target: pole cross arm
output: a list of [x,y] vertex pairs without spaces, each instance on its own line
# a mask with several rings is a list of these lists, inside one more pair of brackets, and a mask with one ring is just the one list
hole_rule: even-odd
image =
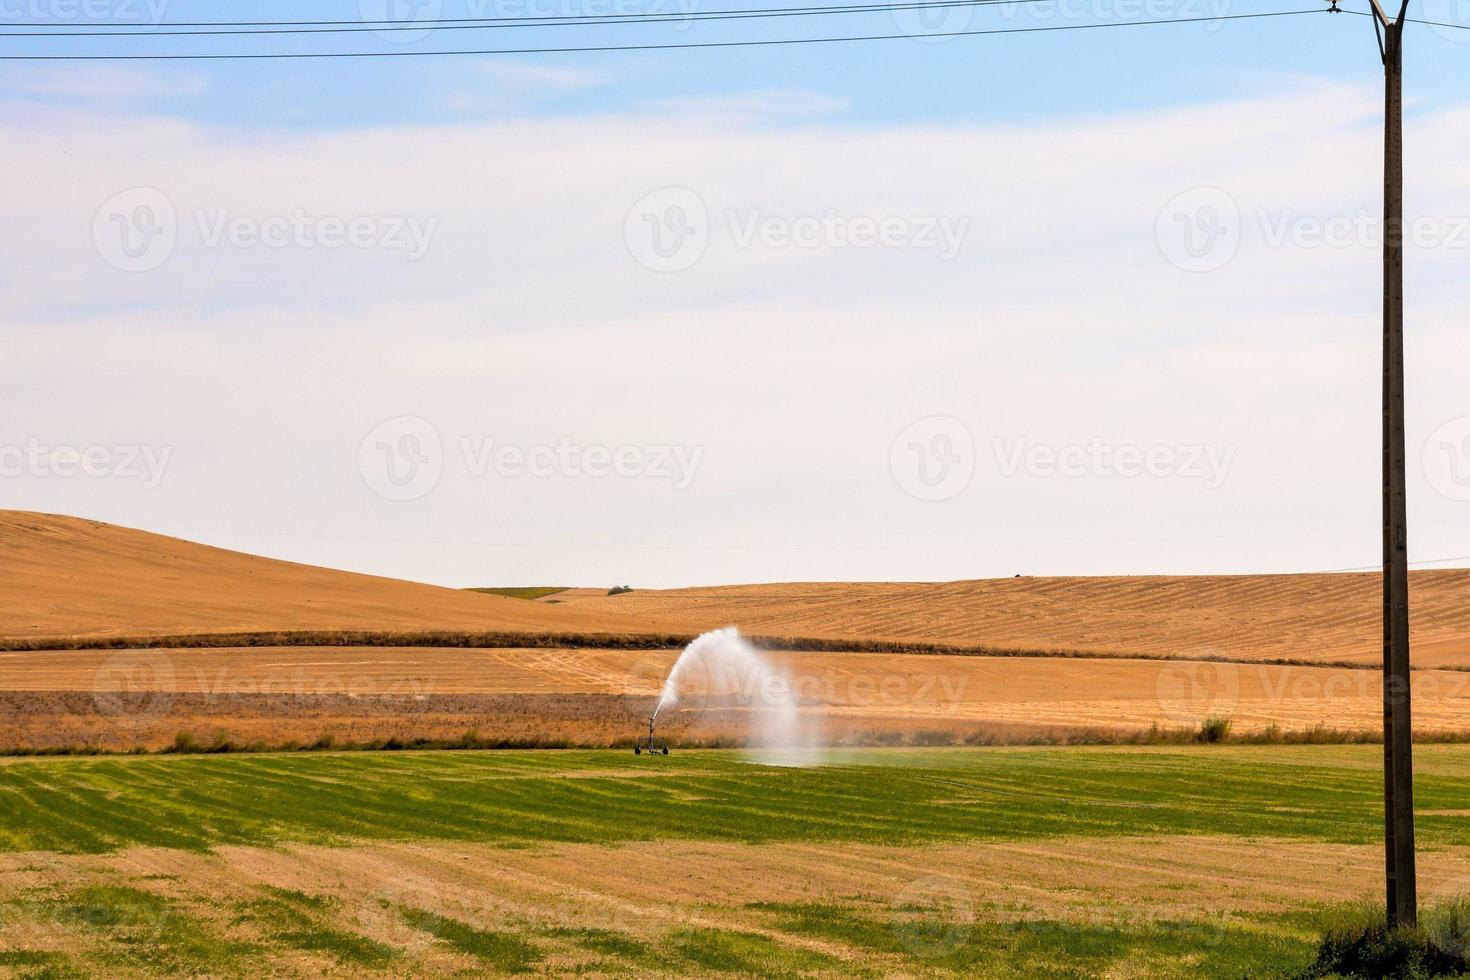
[[1402,24],[1407,12],[1409,0],[1402,0],[1401,5],[1396,18],[1390,18],[1379,0],[1369,0],[1374,16],[1382,27],[1387,28]]

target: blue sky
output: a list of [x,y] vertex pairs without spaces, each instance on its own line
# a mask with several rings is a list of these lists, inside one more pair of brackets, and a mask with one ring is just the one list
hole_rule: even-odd
[[[1367,19],[1318,17],[915,42],[884,42],[710,51],[551,55],[496,59],[527,79],[511,93],[493,91],[472,59],[412,59],[342,62],[203,63],[156,69],[166,75],[208,78],[208,98],[158,96],[156,103],[189,118],[277,126],[322,127],[523,113],[564,114],[625,111],[669,99],[778,89],[825,93],[846,103],[845,122],[1031,120],[1050,114],[1104,113],[1207,102],[1225,95],[1266,91],[1286,78],[1307,76],[1361,83],[1377,77],[1376,51]],[[393,43],[371,34],[112,42],[101,40],[6,42],[7,50],[31,53],[84,50],[90,53],[275,50],[418,50],[568,44],[651,43],[877,33],[919,28],[909,13],[874,12],[866,14],[689,24],[439,32],[411,42]],[[1078,0],[1062,5],[1042,3],[949,11],[934,23],[942,31],[1317,8],[1326,4],[1225,0]],[[241,2],[155,0],[169,21],[282,20],[351,20],[373,5],[319,0]],[[1409,80],[1412,95],[1428,102],[1463,87],[1470,43],[1454,43],[1455,34],[1418,26],[1411,35]],[[604,4],[444,0],[445,18],[610,9]],[[771,6],[746,0],[663,0],[636,8],[629,0],[615,10],[739,9]],[[149,19],[145,0],[95,0],[122,23]],[[1470,22],[1451,0],[1413,5],[1420,17]],[[594,77],[598,84],[536,82],[540,73]],[[11,17],[10,23],[48,23],[47,17]],[[52,15],[50,23],[69,24],[71,17]]]
[[[449,584],[667,585],[810,579],[944,579],[1025,574],[1284,571],[1372,566],[1378,549],[1377,436],[1380,71],[1367,19],[1315,17],[966,39],[585,56],[123,65],[7,63],[0,141],[10,178],[0,189],[9,232],[0,241],[0,506],[77,514],[296,560]],[[1409,38],[1408,215],[1426,223],[1408,261],[1412,558],[1443,565],[1470,555],[1470,407],[1463,371],[1470,232],[1470,42],[1423,26]],[[575,31],[590,44],[896,30],[888,15]],[[358,3],[170,2],[168,20],[350,19]],[[955,29],[1085,22],[1043,7],[981,10]],[[1179,8],[1149,0],[1080,0],[1067,10],[1168,16]],[[565,42],[572,30],[514,32],[520,43]],[[371,35],[311,44],[399,49]],[[487,46],[486,31],[416,45]],[[1197,3],[1186,15],[1270,9]],[[1463,13],[1444,0],[1423,14],[1446,20]]]

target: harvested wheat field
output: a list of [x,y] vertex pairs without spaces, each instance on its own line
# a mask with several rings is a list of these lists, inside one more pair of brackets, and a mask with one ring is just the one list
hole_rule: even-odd
[[[480,738],[511,744],[619,745],[640,729],[678,652],[654,650],[255,647],[234,649],[0,652],[0,745],[41,748],[81,745],[163,748],[181,732],[243,744],[309,743],[325,737],[341,743],[451,739],[473,730]],[[1381,680],[1377,671],[1331,667],[1097,659],[773,652],[767,658],[795,696],[809,731],[825,742],[926,739],[1007,741],[1145,732],[1152,727],[1194,729],[1211,717],[1229,717],[1237,734],[1318,729],[1371,733],[1381,722]],[[750,692],[742,677],[691,675],[680,705],[664,717],[664,733],[686,744],[739,740],[748,733],[750,712],[762,710],[763,692]],[[1425,734],[1470,731],[1470,672],[1427,670],[1415,672],[1416,724]]]
[[0,510],[0,638],[130,636],[283,630],[328,631],[454,630],[641,632],[649,625],[636,617],[545,605],[262,558],[84,519]]
[[[572,590],[555,596],[562,608],[645,617],[696,631],[735,623],[752,633],[971,645],[1034,651],[1084,651],[1172,657],[1377,663],[1381,656],[1381,576],[1374,574],[1305,574],[1301,575],[1025,578],[935,583],[799,583],[640,591],[610,597]],[[1411,572],[1414,656],[1418,666],[1470,666],[1470,569]]]
[[[618,636],[689,633],[735,624],[748,633],[869,643],[941,644],[1038,653],[1075,652],[1174,658],[1375,663],[1380,656],[1378,577],[1369,574],[1202,577],[1032,578],[942,583],[805,583],[632,592],[609,597],[602,589],[567,588],[533,601],[418,584],[276,561],[77,518],[0,511],[0,547],[8,556],[0,575],[0,638],[157,636],[284,631],[394,634],[413,631],[613,634]],[[1422,667],[1470,665],[1470,569],[1413,572],[1415,664]]]
[[[805,739],[836,743],[1069,741],[1136,736],[1152,728],[1194,729],[1210,718],[1229,718],[1237,735],[1318,729],[1361,734],[1377,729],[1381,713],[1379,677],[1370,670],[1221,662],[1223,658],[1372,663],[1378,655],[1372,576],[1289,576],[1244,578],[1028,579],[943,584],[774,585],[606,595],[602,590],[568,588],[533,602],[289,564],[73,518],[2,512],[0,538],[9,555],[0,579],[0,634],[19,644],[60,636],[102,643],[130,637],[249,633],[356,634],[376,646],[232,646],[147,650],[18,650],[0,653],[0,745],[17,749],[166,747],[183,736],[187,743],[260,745],[448,741],[472,733],[494,745],[621,745],[637,733],[678,653],[657,638],[735,622],[748,632],[862,643],[934,643],[1014,650],[1091,652],[1095,658],[1037,655],[1000,657],[832,651],[769,652],[770,661],[799,702]],[[1470,571],[1416,574],[1417,664],[1470,667],[1457,653],[1470,630],[1470,604],[1460,602]],[[763,707],[754,693],[729,682],[663,718],[664,733],[687,744],[739,743]],[[1422,669],[1416,673],[1416,724],[1425,734],[1470,732],[1470,673]],[[438,632],[458,646],[395,646],[416,631]],[[556,647],[558,635],[614,646],[627,640],[650,650]],[[476,648],[472,634],[491,632],[503,648]]]

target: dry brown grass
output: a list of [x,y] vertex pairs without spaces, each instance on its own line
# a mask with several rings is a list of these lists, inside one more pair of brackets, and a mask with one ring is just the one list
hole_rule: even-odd
[[[349,848],[290,844],[271,849],[231,846],[205,852],[142,848],[102,855],[0,854],[4,891],[56,888],[80,880],[101,880],[147,888],[174,881],[204,903],[228,903],[243,889],[260,885],[343,897],[349,914],[367,896],[430,883],[445,906],[482,910],[491,919],[571,917],[586,924],[658,925],[702,920],[713,911],[718,924],[762,921],[745,907],[751,903],[858,899],[888,907],[919,879],[939,874],[967,884],[984,899],[984,912],[1009,918],[1147,916],[1162,919],[1231,912],[1269,914],[1286,904],[1335,901],[1372,890],[1381,874],[1381,847],[1300,841],[1162,835],[1155,837],[1105,837],[898,847],[855,844],[726,843],[668,840],[608,845],[549,843],[533,848],[509,849],[474,842],[358,843]],[[1470,876],[1470,849],[1442,848],[1424,858],[1425,887]]]
[[[208,752],[440,748],[629,748],[643,732],[655,698],[573,694],[445,695],[414,699],[340,696],[178,695],[161,702],[140,698],[140,710],[124,718],[99,709],[89,696],[78,692],[43,691],[0,695],[0,754],[69,754],[177,751]],[[1131,744],[1192,741],[1194,729],[1140,730],[1015,722],[972,722],[904,716],[814,717],[814,727],[824,743],[841,746]],[[659,738],[679,748],[740,747],[749,744],[752,716],[748,709],[713,707],[696,714],[672,713],[659,728]],[[1352,740],[1353,735],[1337,731],[1321,733],[1323,741]]]
[[590,695],[485,695],[385,696],[179,693],[160,697],[139,692],[121,704],[100,704],[88,693],[72,691],[35,691],[0,695],[0,751],[157,751],[175,747],[182,739],[191,750],[383,747],[410,746],[423,740],[457,744],[473,733],[473,745],[489,747],[560,747],[629,745],[653,699]]
[[[309,743],[327,734],[341,743],[456,739],[471,729],[490,742],[529,745],[619,745],[638,735],[677,650],[254,647],[239,649],[13,652],[0,655],[0,746],[46,748],[94,744],[113,749],[166,747],[181,730],[205,745],[218,737],[239,744]],[[812,731],[823,741],[853,744],[991,744],[1129,741],[1157,728],[1152,737],[1173,738],[1213,717],[1230,717],[1237,736],[1260,737],[1329,729],[1335,734],[1376,731],[1382,718],[1379,679],[1373,670],[1124,660],[1034,659],[776,651],[769,657],[788,680]],[[751,713],[762,705],[734,680],[719,677],[691,689],[680,709],[666,715],[661,730],[683,744],[739,744],[752,732]],[[1416,673],[1416,727],[1424,736],[1470,731],[1470,672],[1420,671]]]
[[[1287,911],[1371,892],[1378,884],[1381,847],[1227,837],[1159,836],[891,847],[859,844],[716,843],[666,840],[605,846],[555,843],[515,850],[476,843],[358,843],[348,848],[290,844],[272,848],[228,846],[207,852],[144,848],[103,855],[0,854],[0,901],[7,902],[7,928],[33,949],[53,950],[102,963],[118,963],[117,942],[103,929],[61,928],[34,896],[72,894],[81,886],[136,889],[168,902],[178,921],[264,950],[262,968],[274,976],[362,975],[365,971],[263,940],[271,934],[239,911],[244,903],[264,895],[297,895],[319,903],[319,915],[337,929],[388,944],[398,957],[383,972],[401,976],[482,975],[487,967],[405,926],[391,909],[407,905],[453,920],[534,937],[547,954],[542,970],[560,975],[599,975],[607,960],[550,937],[588,932],[654,943],[679,929],[733,930],[835,958],[833,975],[862,973],[889,976],[938,973],[926,959],[879,953],[867,946],[785,930],[773,907],[832,907],[855,910],[881,924],[898,922],[902,907],[938,887],[961,898],[960,921],[1136,928],[1141,924],[1194,923],[1192,935],[1205,944],[1222,939],[1226,927],[1259,929]],[[1424,856],[1420,877],[1427,891],[1470,874],[1470,851],[1447,847]],[[639,975],[691,975],[687,963],[683,970],[638,968]],[[1143,975],[1136,967],[1116,975]]]

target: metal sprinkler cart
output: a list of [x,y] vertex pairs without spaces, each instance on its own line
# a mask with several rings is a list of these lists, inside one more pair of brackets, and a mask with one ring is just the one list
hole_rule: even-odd
[[656,747],[654,734],[656,718],[656,714],[649,717],[648,724],[648,732],[646,740],[641,739],[635,743],[634,750],[635,755],[641,755],[645,753],[652,755],[659,754],[667,756],[670,751],[666,740],[661,747]]

